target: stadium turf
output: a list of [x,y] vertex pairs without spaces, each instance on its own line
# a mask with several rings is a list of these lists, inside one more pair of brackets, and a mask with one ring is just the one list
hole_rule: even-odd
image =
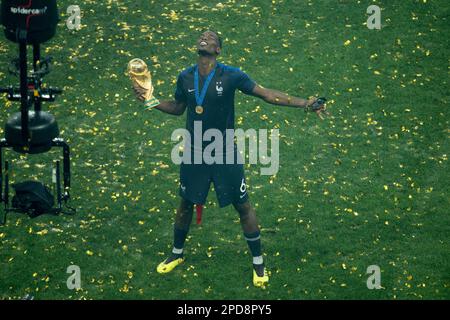
[[[64,88],[64,94],[53,104],[44,105],[56,116],[63,136],[72,147],[72,205],[78,209],[76,215],[42,216],[34,219],[15,213],[8,216],[7,226],[0,226],[0,299],[20,299],[28,294],[38,299],[450,299],[450,230],[448,177],[449,133],[448,91],[449,7],[448,0],[340,1],[249,1],[76,1],[82,11],[81,30],[66,29],[68,0],[58,1],[62,17],[56,37],[44,45],[46,54],[54,56],[53,72],[44,79],[47,84]],[[196,61],[193,46],[200,32],[209,28],[219,31],[225,42],[220,62],[240,67],[261,85],[304,97],[312,95],[327,96],[332,116],[323,121],[303,111],[269,105],[255,98],[238,93],[236,101],[236,125],[242,129],[280,129],[280,170],[276,176],[260,176],[259,165],[246,166],[249,194],[260,219],[265,260],[272,277],[267,290],[254,289],[251,283],[251,259],[235,212],[231,207],[219,209],[213,191],[209,195],[201,227],[193,225],[186,246],[186,263],[165,277],[156,273],[156,266],[171,250],[173,217],[178,203],[178,167],[171,162],[171,131],[184,126],[185,118],[169,116],[158,111],[142,112],[142,106],[135,100],[125,71],[128,60],[138,56],[149,63],[159,99],[172,99],[178,72]],[[5,152],[12,165],[12,182],[34,178],[51,185],[51,164],[57,153],[21,156],[9,151]],[[18,80],[7,74],[7,62],[17,54],[17,47],[0,36],[0,85],[18,84]],[[366,8],[373,3],[382,7],[382,30],[368,30]],[[381,290],[369,290],[366,284],[370,264],[381,267]],[[66,285],[70,264],[81,268],[81,290],[69,290]],[[1,97],[1,123],[20,107]]]

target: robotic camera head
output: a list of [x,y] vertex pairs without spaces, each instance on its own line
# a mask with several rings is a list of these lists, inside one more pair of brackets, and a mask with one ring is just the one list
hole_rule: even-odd
[[59,19],[56,0],[2,0],[0,14],[0,19],[1,23],[5,28],[4,32],[7,39],[14,42],[20,42],[20,33],[26,31],[26,40],[27,44],[39,44],[49,40],[56,34],[56,27]]
[[[55,88],[41,89],[43,76],[49,73],[50,58],[40,59],[40,44],[49,40],[55,35],[59,18],[56,0],[1,0],[0,20],[4,28],[4,32],[7,39],[19,44],[19,58],[13,60],[9,69],[10,73],[20,77],[20,87],[0,88],[0,93],[7,93],[8,100],[21,102],[21,111],[12,115],[8,120],[5,126],[5,135],[6,143],[19,153],[42,153],[51,149],[53,141],[59,134],[58,126],[54,117],[50,114],[41,110],[43,101],[53,102],[57,94],[61,93],[61,90]],[[28,73],[27,60],[27,45],[33,45],[33,69]],[[30,110],[33,104],[35,110]]]
[[[5,204],[5,212],[2,225],[6,220],[6,212],[20,208],[16,203],[11,210],[9,198],[9,166],[8,161],[3,161],[2,154],[3,148],[11,148],[18,153],[35,154],[47,152],[54,147],[62,148],[63,154],[63,171],[62,175],[64,180],[63,189],[61,187],[59,170],[61,161],[56,161],[55,171],[56,185],[57,212],[62,212],[62,202],[66,203],[70,198],[69,190],[70,186],[70,149],[68,145],[59,135],[59,128],[53,115],[42,110],[42,102],[52,102],[61,90],[54,88],[46,88],[42,86],[43,77],[49,73],[50,58],[41,59],[40,45],[49,40],[55,35],[58,21],[58,13],[56,0],[0,0],[0,24],[4,26],[4,32],[7,39],[19,44],[19,58],[13,60],[9,69],[10,73],[20,77],[20,87],[0,88],[0,93],[6,93],[9,101],[20,101],[21,111],[10,116],[5,125],[5,138],[0,140],[0,202]],[[28,71],[27,50],[28,45],[32,45],[33,53],[33,67]],[[36,186],[36,181],[29,181],[23,183],[29,186],[31,182]],[[4,193],[3,190],[3,176],[5,177],[4,182]]]

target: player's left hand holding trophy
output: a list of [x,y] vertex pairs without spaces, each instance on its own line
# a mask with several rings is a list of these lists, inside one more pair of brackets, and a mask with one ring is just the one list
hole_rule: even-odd
[[155,107],[160,104],[159,100],[153,96],[154,88],[152,84],[151,75],[145,62],[138,58],[133,58],[128,64],[127,72],[129,76],[132,81],[134,90],[140,100],[144,102],[147,110],[151,109]]

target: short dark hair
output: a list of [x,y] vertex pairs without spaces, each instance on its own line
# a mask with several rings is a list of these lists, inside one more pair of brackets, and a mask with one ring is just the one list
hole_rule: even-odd
[[217,37],[218,35],[219,46],[222,50],[222,42],[223,44],[222,39],[216,32]]
[[210,29],[206,30],[214,33],[215,33],[218,39],[219,45],[220,48],[222,49],[223,42],[221,37],[220,36],[218,32],[212,29]]

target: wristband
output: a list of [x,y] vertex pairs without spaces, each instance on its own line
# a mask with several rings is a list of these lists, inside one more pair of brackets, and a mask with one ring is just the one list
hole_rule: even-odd
[[160,102],[157,98],[153,97],[150,99],[145,101],[144,104],[146,108],[145,109],[145,110],[149,110],[159,105],[160,103]]

